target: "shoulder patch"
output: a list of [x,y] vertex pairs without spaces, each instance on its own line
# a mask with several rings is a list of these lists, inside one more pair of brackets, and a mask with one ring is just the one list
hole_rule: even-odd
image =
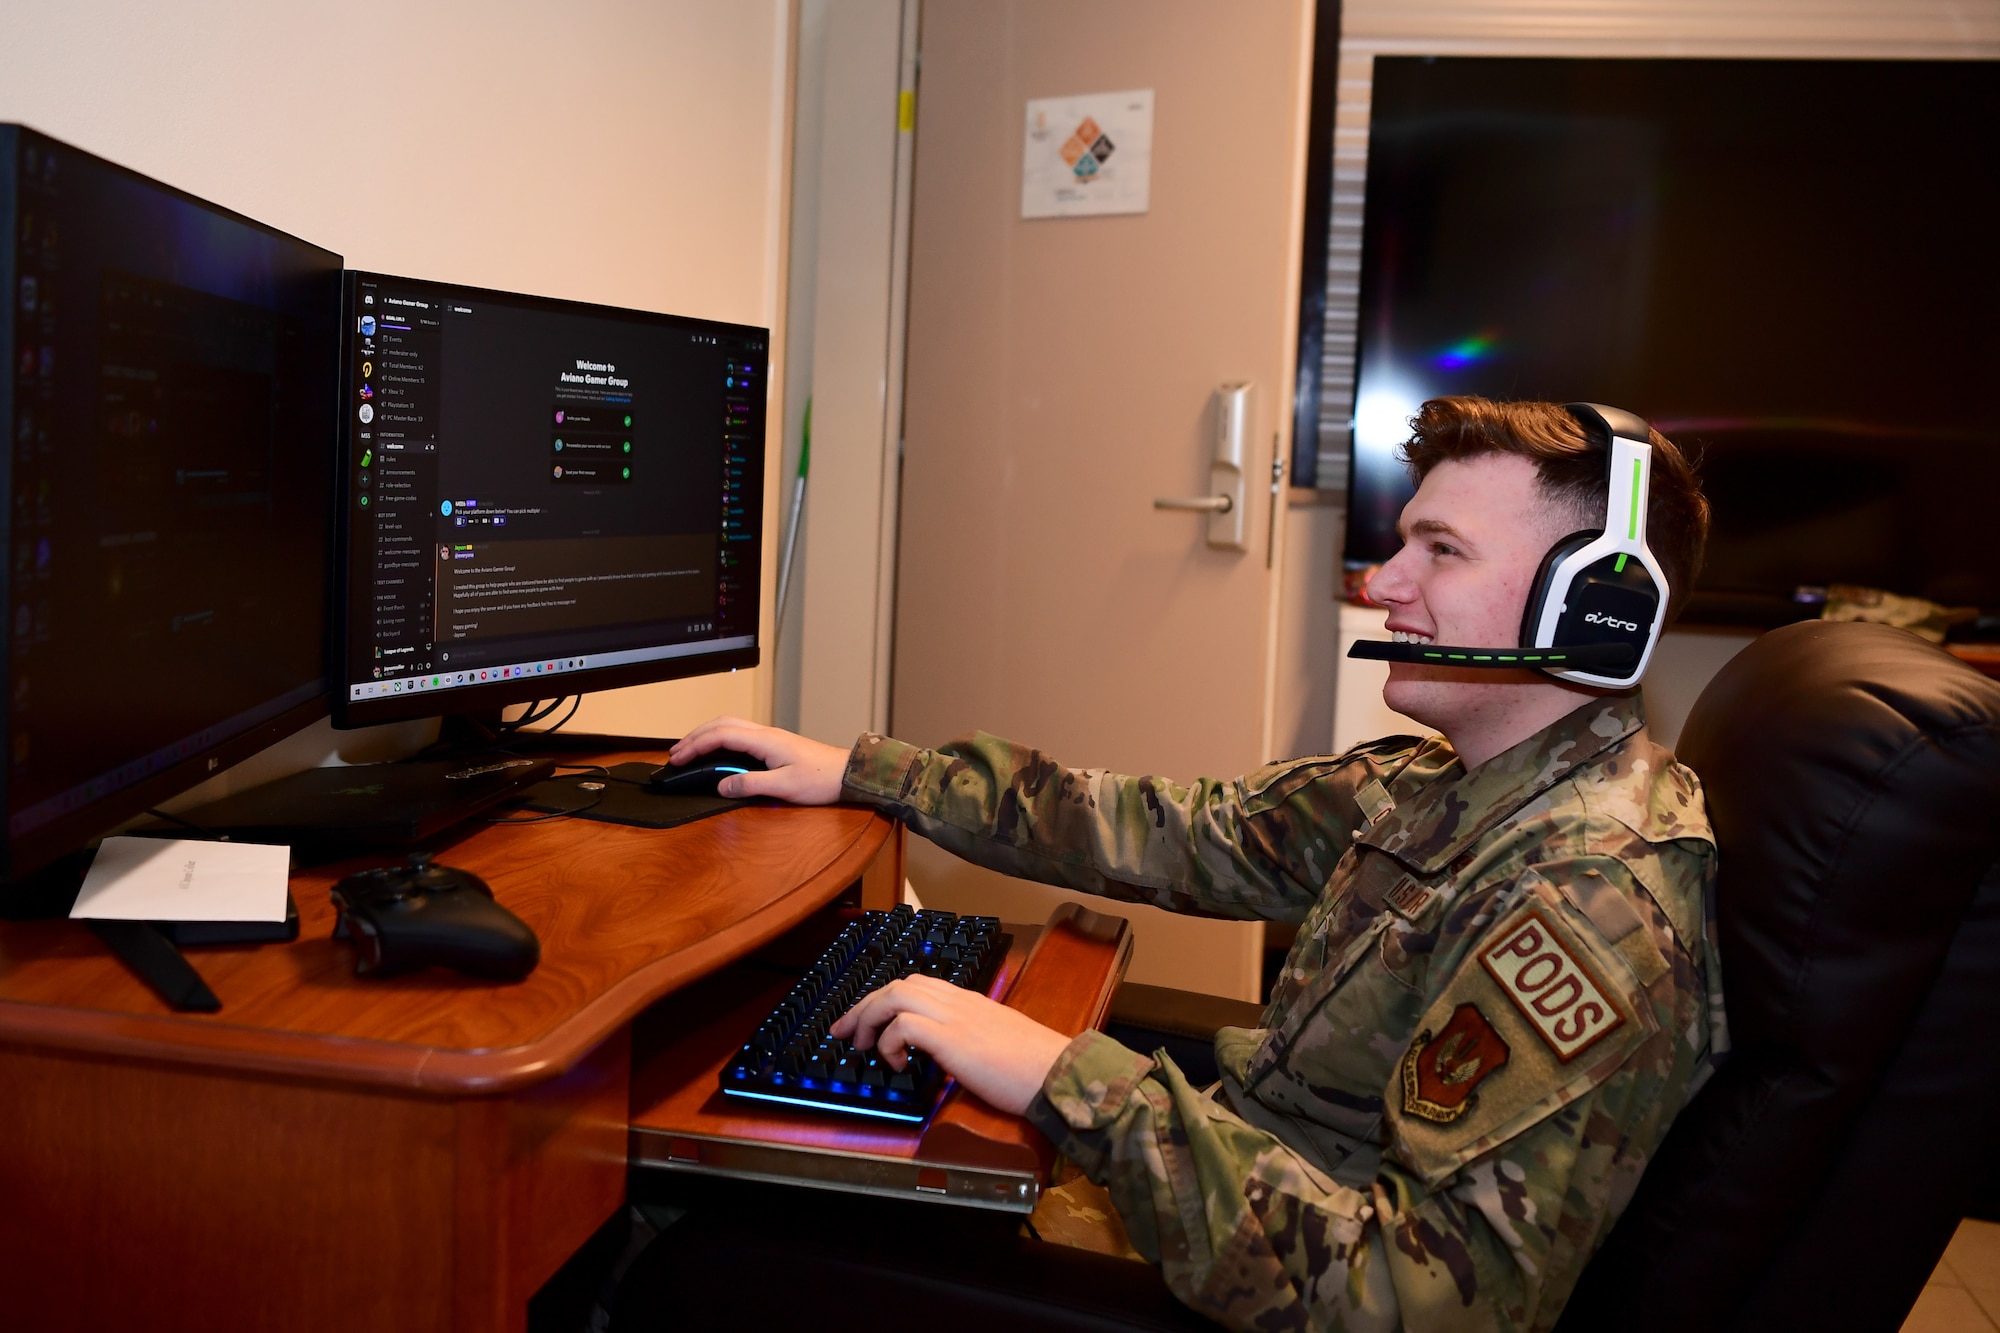
[[1422,1031],[1401,1062],[1403,1112],[1438,1123],[1451,1123],[1463,1116],[1479,1083],[1507,1064],[1511,1053],[1506,1043],[1475,1004],[1459,1004],[1441,1032]]
[[1632,966],[1546,879],[1531,870],[1523,876],[1528,891],[1472,944],[1416,1025],[1419,1035],[1399,1060],[1384,1098],[1392,1156],[1431,1186],[1592,1093],[1619,1072],[1660,1029]]
[[1559,936],[1542,913],[1530,907],[1497,940],[1479,951],[1479,961],[1562,1063],[1567,1063],[1628,1020],[1609,989]]

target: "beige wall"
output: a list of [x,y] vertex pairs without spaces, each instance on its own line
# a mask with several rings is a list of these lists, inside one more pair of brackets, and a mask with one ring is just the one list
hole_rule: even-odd
[[[349,266],[753,324],[775,325],[781,316],[791,0],[572,0],[568,2],[275,4],[268,1],[0,0],[0,120],[17,120],[342,253]],[[718,711],[768,716],[767,670],[592,695],[573,726],[671,735]],[[352,758],[399,748],[406,732],[338,738],[322,725],[289,745],[290,767],[317,762],[338,744]],[[775,531],[775,492],[767,503],[766,532]]]

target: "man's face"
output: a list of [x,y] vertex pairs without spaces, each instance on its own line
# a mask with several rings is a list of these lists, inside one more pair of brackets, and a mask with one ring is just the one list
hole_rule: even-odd
[[[1446,461],[1433,468],[1403,511],[1398,527],[1405,544],[1368,584],[1369,596],[1389,608],[1387,626],[1397,638],[1482,647],[1517,647],[1523,609],[1544,553],[1573,526],[1565,515],[1554,512],[1539,488],[1533,462],[1511,454],[1487,454],[1465,461]],[[1453,669],[1397,663],[1392,665],[1383,698],[1390,708],[1450,735],[1456,727],[1515,705],[1526,691],[1540,691],[1553,683],[1533,671]]]

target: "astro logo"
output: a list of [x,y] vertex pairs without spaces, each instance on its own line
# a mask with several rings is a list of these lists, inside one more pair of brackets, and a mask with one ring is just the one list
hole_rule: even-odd
[[1638,632],[1639,626],[1634,622],[1620,619],[1597,612],[1591,612],[1586,614],[1584,618],[1587,623],[1604,626],[1627,632]]
[[1060,154],[1080,182],[1087,183],[1096,177],[1114,150],[1114,145],[1092,116],[1086,116],[1060,149]]

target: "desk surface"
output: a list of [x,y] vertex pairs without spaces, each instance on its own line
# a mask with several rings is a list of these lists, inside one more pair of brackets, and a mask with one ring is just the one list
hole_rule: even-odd
[[757,806],[662,831],[565,819],[515,826],[471,824],[435,847],[438,861],[478,873],[542,941],[542,962],[522,983],[495,987],[437,970],[391,979],[356,979],[350,946],[332,941],[331,883],[355,868],[384,863],[381,855],[314,868],[291,878],[302,921],[294,944],[189,951],[224,1008],[213,1016],[175,1015],[110,956],[80,922],[0,922],[0,1042],[461,1095],[507,1091],[563,1073],[650,1002],[738,959],[797,923],[852,884],[882,851],[894,825],[868,809]]
[[751,806],[664,831],[565,819],[509,826],[470,824],[429,845],[440,861],[476,872],[541,938],[542,963],[523,983],[498,987],[439,971],[386,980],[356,979],[350,946],[331,941],[330,883],[373,858],[315,868],[292,877],[303,931],[295,944],[190,952],[224,1006],[212,1017],[171,1014],[76,921],[0,922],[0,1249],[10,1263],[0,1289],[0,1326],[28,1328],[271,1329],[297,1333],[392,1328],[420,1333],[527,1333],[528,1300],[624,1201],[629,1147],[632,1020],[656,1000],[757,949],[861,881],[863,903],[888,902],[901,887],[901,830],[867,809]]

